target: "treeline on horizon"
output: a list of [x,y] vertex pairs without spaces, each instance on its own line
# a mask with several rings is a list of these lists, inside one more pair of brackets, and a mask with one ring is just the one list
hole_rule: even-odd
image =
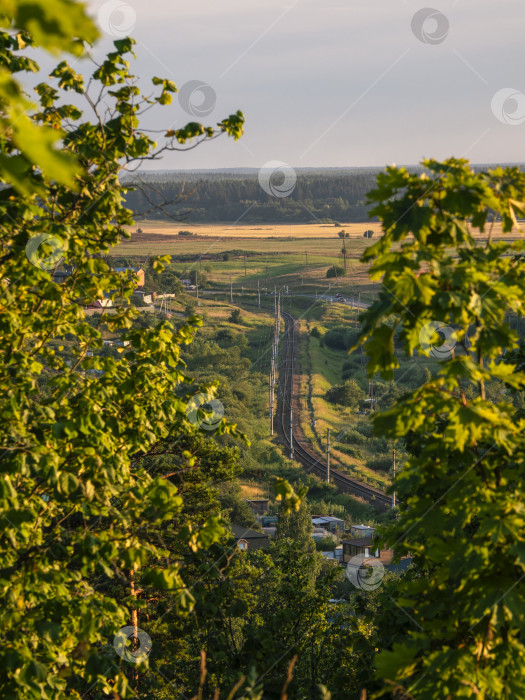
[[[271,196],[264,191],[258,180],[258,169],[239,169],[199,171],[152,171],[123,176],[123,184],[128,184],[135,189],[126,193],[125,205],[131,209],[138,220],[142,218],[165,220],[170,218],[190,223],[326,223],[351,222],[360,223],[372,220],[366,201],[367,195],[375,186],[377,175],[383,168],[354,168],[298,169],[296,186],[289,197]],[[424,172],[421,166],[407,166],[407,170],[414,172]],[[486,169],[487,165],[480,164],[470,166],[476,172]],[[277,174],[274,185],[280,184]]]
[[220,222],[266,223],[351,222],[364,222],[370,220],[366,203],[366,194],[373,188],[377,174],[377,169],[366,169],[346,174],[324,174],[298,175],[294,191],[287,197],[275,197],[267,194],[260,185],[256,174],[237,176],[224,173],[222,177],[212,176],[189,177],[184,180],[179,174],[169,177],[167,173],[152,174],[133,179],[134,190],[126,194],[126,206],[130,208],[139,221],[141,217],[152,219],[166,219],[171,217],[191,223]]

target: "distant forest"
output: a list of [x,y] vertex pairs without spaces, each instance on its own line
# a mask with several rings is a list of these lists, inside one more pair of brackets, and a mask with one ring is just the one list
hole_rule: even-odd
[[[126,204],[134,213],[139,223],[141,218],[165,220],[169,219],[189,223],[263,223],[354,222],[358,223],[370,220],[365,196],[375,186],[377,175],[383,168],[310,168],[296,169],[297,179],[296,186],[289,197],[275,197],[267,194],[259,184],[257,169],[240,169],[182,171],[150,171],[124,176],[123,182],[137,188],[126,195]],[[475,172],[490,167],[484,164],[471,165]],[[423,172],[422,168],[418,166],[406,166],[410,172]],[[273,182],[277,187],[280,183],[278,172]]]
[[[131,208],[139,222],[141,217],[152,219],[167,219],[172,218],[189,223],[232,223],[236,222],[263,223],[352,222],[369,221],[366,193],[374,187],[378,170],[370,168],[352,170],[305,171],[297,173],[297,182],[293,193],[287,197],[275,197],[266,193],[259,184],[257,171],[188,173],[145,173],[128,180],[136,189],[126,195],[126,205]],[[280,184],[277,173],[275,184]]]

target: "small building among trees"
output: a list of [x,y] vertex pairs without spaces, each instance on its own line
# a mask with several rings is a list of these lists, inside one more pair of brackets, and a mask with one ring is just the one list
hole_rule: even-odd
[[257,532],[254,530],[239,525],[231,524],[232,533],[237,543],[238,549],[249,550],[269,548],[270,543],[270,539],[265,533]]

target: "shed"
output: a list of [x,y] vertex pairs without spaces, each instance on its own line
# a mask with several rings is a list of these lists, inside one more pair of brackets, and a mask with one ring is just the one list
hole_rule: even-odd
[[349,562],[354,556],[362,556],[365,560],[369,558],[379,559],[383,565],[387,565],[391,563],[394,554],[393,550],[389,549],[382,550],[372,547],[372,537],[359,537],[342,540],[343,550],[343,562]]
[[231,529],[239,549],[248,550],[260,549],[269,547],[270,543],[268,535],[264,533],[257,532],[249,528],[234,524],[231,524]]
[[369,537],[373,536],[375,532],[375,528],[365,525],[352,525],[350,528],[350,534],[355,537]]
[[345,523],[342,519],[331,516],[322,516],[312,515],[312,525],[315,527],[321,527],[332,532],[339,530],[344,532]]
[[248,504],[254,511],[258,515],[263,515],[268,512],[269,508],[270,500],[263,498],[256,499],[245,499]]

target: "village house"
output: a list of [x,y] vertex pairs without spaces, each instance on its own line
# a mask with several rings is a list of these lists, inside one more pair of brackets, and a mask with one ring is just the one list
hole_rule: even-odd
[[269,547],[270,543],[269,537],[264,533],[258,532],[238,525],[232,524],[231,527],[232,532],[237,544],[237,547],[242,550],[251,550],[265,548]]

